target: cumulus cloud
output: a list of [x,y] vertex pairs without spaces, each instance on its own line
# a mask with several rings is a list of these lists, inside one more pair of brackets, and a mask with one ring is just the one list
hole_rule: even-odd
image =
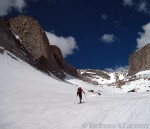
[[125,6],[134,7],[137,11],[142,12],[146,13],[144,14],[149,14],[150,16],[150,2],[147,0],[123,0],[123,5]]
[[117,72],[121,71],[128,70],[128,66],[117,66],[114,68],[105,68],[105,71],[110,72]]
[[28,5],[26,4],[25,0],[0,0],[0,15],[2,16],[7,15],[10,11],[11,13],[12,9],[16,9],[17,11],[22,12],[22,9]]
[[101,38],[100,40],[103,42],[107,43],[111,43],[115,42],[117,38],[116,37],[114,34],[104,34]]
[[145,31],[141,33],[139,33],[139,36],[141,37],[137,38],[137,48],[139,49],[143,47],[149,43],[150,43],[150,23],[149,23],[145,25],[141,28]]
[[131,6],[129,7],[133,6],[133,0],[123,0],[123,5],[126,6]]
[[62,54],[64,58],[69,55],[73,54],[75,49],[79,49],[78,48],[77,44],[74,38],[70,36],[68,37],[61,37],[63,36],[60,37],[56,35],[55,34],[50,32],[46,32],[46,34],[48,38],[51,45],[55,45],[58,46],[61,50]]
[[102,20],[107,20],[108,18],[109,17],[105,14],[102,14],[101,16]]

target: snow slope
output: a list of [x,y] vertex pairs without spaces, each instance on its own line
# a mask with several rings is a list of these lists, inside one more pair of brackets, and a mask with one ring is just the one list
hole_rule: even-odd
[[[0,55],[0,129],[82,129],[101,128],[103,129],[112,126],[118,129],[122,126],[126,128],[132,125],[137,129],[142,129],[141,124],[143,124],[150,129],[150,93],[116,94],[115,90],[111,95],[111,87],[106,93],[101,96],[91,94],[86,91],[90,89],[98,90],[102,87],[97,87],[83,82],[77,79],[68,76],[67,83],[55,78],[54,76],[50,77],[35,69],[21,60],[15,60],[13,59],[5,53],[4,55]],[[77,85],[82,86],[86,92],[86,96],[83,96],[83,100],[87,103],[81,104],[77,104],[76,95]]]

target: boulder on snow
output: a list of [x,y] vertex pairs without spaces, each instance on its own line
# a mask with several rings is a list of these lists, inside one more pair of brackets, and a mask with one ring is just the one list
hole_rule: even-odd
[[4,49],[0,48],[0,53],[3,54],[4,53]]
[[94,92],[94,90],[88,90],[88,92],[90,92],[94,94],[100,95],[102,94],[98,92]]
[[98,92],[94,92],[96,93],[95,94],[100,95],[102,94]]
[[128,91],[128,93],[131,92],[137,92],[136,89],[131,89],[133,90]]
[[88,90],[88,92],[90,92],[94,93],[94,90]]

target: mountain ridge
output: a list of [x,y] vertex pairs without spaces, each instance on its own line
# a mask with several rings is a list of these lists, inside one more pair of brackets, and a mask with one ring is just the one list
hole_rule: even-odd
[[50,44],[44,30],[42,28],[37,20],[30,16],[20,15],[17,16],[8,20],[6,20],[2,18],[0,18],[0,53],[4,53],[5,49],[6,50],[12,53],[16,56],[28,63],[34,67],[50,75],[51,73],[61,79],[65,79],[66,75],[67,74],[71,75],[75,77],[79,78],[84,81],[95,85],[101,85],[106,83],[109,85],[113,85],[113,83],[120,84],[120,85],[124,84],[123,79],[127,78],[128,76],[132,78],[136,74],[141,71],[149,70],[150,68],[150,44],[147,45],[140,50],[133,52],[129,57],[129,69],[122,72],[108,73],[106,71],[100,70],[90,69],[82,70],[78,70],[72,66],[67,63],[63,58],[60,48],[56,46]]
[[76,69],[70,65],[63,59],[61,51],[57,46],[50,45],[47,37],[44,30],[43,30],[38,22],[33,18],[30,16],[20,15],[15,17],[8,20],[4,20],[3,18],[0,18],[0,29],[1,33],[0,38],[0,46],[5,50],[7,50],[14,54],[18,57],[27,62],[31,65],[50,75],[50,71],[52,73],[59,78],[64,79],[65,77],[65,73],[67,73],[76,77],[78,77],[78,74]]

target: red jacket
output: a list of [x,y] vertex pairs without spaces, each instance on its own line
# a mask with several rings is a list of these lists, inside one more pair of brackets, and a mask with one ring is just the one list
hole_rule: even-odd
[[81,95],[83,91],[84,95],[85,93],[82,88],[78,88],[77,93],[77,97],[80,93]]

